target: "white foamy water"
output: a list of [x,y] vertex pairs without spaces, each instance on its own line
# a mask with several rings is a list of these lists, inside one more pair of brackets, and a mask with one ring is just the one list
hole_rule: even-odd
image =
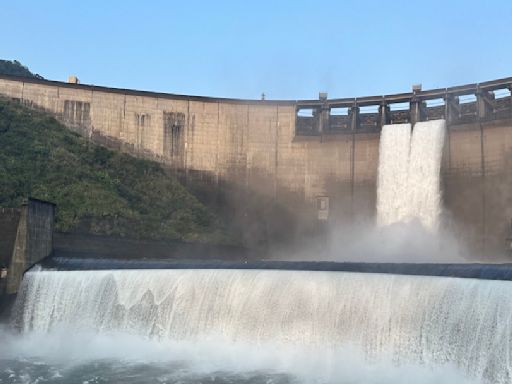
[[417,220],[426,228],[435,232],[439,226],[442,204],[440,184],[440,169],[446,129],[444,119],[416,123],[411,137],[409,124],[387,125],[383,127],[380,142],[378,186],[377,193],[377,224],[381,227],[395,223]]
[[411,136],[411,124],[396,124],[383,126],[380,138],[379,155],[379,166],[377,188],[377,222],[379,226],[385,226],[408,219],[410,211],[409,203],[405,197],[408,193],[408,178],[409,160]]
[[[68,272],[44,271],[26,273],[19,302],[17,322],[25,335],[57,334],[64,331],[73,336],[90,333],[96,338],[120,333],[172,346],[158,349],[156,354],[162,357],[179,355],[192,360],[209,350],[214,352],[202,360],[217,366],[229,365],[224,369],[264,369],[290,372],[306,378],[306,383],[321,377],[317,382],[360,383],[460,383],[464,382],[509,383],[511,379],[511,334],[512,307],[507,303],[512,291],[511,282],[447,278],[328,272],[241,270],[126,270],[122,271]],[[114,343],[120,353],[137,353],[128,345]],[[100,355],[105,348],[91,347],[91,353]],[[78,343],[80,353],[89,350],[84,343]],[[185,352],[173,353],[185,344]],[[65,356],[74,354],[63,349]]]
[[434,231],[438,229],[442,208],[442,204],[440,184],[440,170],[446,129],[444,120],[432,120],[434,121],[420,122],[415,124],[412,137],[409,170],[408,175],[410,216],[418,218],[425,227]]

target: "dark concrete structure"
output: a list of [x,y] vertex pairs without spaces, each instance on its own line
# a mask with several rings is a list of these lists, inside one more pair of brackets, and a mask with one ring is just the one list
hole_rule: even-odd
[[4,270],[0,284],[0,299],[16,294],[24,272],[33,265],[51,254],[53,247],[53,239],[55,204],[35,199],[29,198],[19,209],[7,208],[0,209],[0,239],[0,261]]
[[431,276],[512,281],[512,264],[481,264],[475,263],[453,264],[423,263],[367,263],[345,262],[329,262],[258,260],[260,261],[236,261],[180,260],[158,259],[136,260],[99,258],[53,257],[43,260],[42,265],[46,268],[53,268],[64,271],[81,270],[142,269],[230,269],[245,270],[250,269],[273,270],[318,271],[349,272],[410,275],[415,276]]
[[137,239],[74,233],[58,233],[54,233],[52,257],[95,258],[138,260],[155,258],[160,259],[172,259],[176,260],[195,259],[218,260],[239,260],[253,257],[250,250],[238,246],[195,243],[189,243],[181,241],[164,241]]

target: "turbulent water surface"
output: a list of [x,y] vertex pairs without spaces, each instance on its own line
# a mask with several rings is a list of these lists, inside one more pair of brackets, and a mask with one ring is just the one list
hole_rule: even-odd
[[418,365],[394,366],[391,361],[367,363],[360,355],[360,351],[345,349],[338,350],[335,355],[327,355],[320,350],[301,350],[264,345],[255,346],[242,343],[227,343],[220,340],[209,340],[198,343],[190,343],[175,341],[153,341],[124,334],[112,335],[75,334],[63,332],[43,335],[32,333],[21,338],[6,334],[0,336],[3,345],[11,350],[7,353],[0,351],[0,382],[5,383],[154,383],[262,383],[323,383],[370,384],[375,383],[404,384],[414,382],[420,384],[435,383],[446,384],[477,383],[467,378],[452,366],[446,365],[434,369]]
[[144,382],[142,376],[153,382],[194,383],[210,382],[285,383],[303,382],[332,383],[422,383],[510,383],[510,325],[512,310],[506,301],[512,294],[512,283],[503,281],[330,272],[240,270],[132,270],[128,271],[39,271],[26,274],[19,299],[15,323],[22,335],[3,334],[1,382],[90,382],[104,382],[115,379],[125,382]]

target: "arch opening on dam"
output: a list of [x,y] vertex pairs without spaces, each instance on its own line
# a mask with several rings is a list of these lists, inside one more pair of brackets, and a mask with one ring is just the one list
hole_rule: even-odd
[[304,233],[316,233],[325,226],[332,228],[355,222],[375,222],[380,133],[383,125],[446,119],[447,131],[441,166],[441,185],[446,219],[453,232],[483,254],[504,253],[512,214],[512,102],[510,95],[512,78],[427,91],[416,87],[410,93],[356,98],[328,99],[325,93],[315,100],[243,100],[168,94],[8,76],[0,76],[0,95],[51,113],[68,127],[95,142],[141,157],[155,160],[169,167],[204,201],[220,207],[248,245],[267,246],[275,241],[302,238]]

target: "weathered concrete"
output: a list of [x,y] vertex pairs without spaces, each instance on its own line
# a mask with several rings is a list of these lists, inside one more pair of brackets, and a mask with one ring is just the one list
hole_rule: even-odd
[[16,236],[21,210],[16,208],[0,208],[0,268],[7,268],[10,264]]
[[2,308],[11,302],[6,300],[7,278],[6,272],[10,266],[14,247],[21,210],[13,208],[0,208],[0,322],[2,319]]
[[[329,225],[356,220],[372,220],[374,213],[380,124],[443,117],[448,119],[449,131],[442,171],[446,206],[452,220],[452,227],[464,238],[473,243],[473,248],[484,253],[503,251],[505,235],[512,212],[511,164],[512,160],[512,102],[510,97],[494,100],[492,90],[510,86],[511,81],[505,80],[445,89],[379,97],[351,99],[300,101],[253,101],[174,95],[0,76],[0,94],[52,113],[69,127],[99,143],[144,157],[154,159],[176,169],[184,183],[231,214],[230,219],[241,229],[248,245],[266,246],[282,236],[300,236],[304,231],[313,232],[317,224],[317,199],[329,197]],[[348,107],[348,114],[315,120],[326,108]],[[390,110],[391,103],[409,101],[414,108],[403,111]],[[458,95],[477,94],[477,102],[459,104]],[[427,108],[426,101],[443,97],[446,105]],[[297,110],[308,106],[314,111],[311,117],[297,117]],[[360,113],[360,107],[374,106],[377,113]]]
[[11,257],[10,262],[6,265],[8,269],[5,294],[9,295],[16,294],[23,275],[26,269],[48,256],[52,252],[53,244],[54,214],[55,206],[51,203],[46,202],[34,199],[30,199],[19,209],[19,219],[15,227],[9,229],[10,232],[15,228],[16,234],[14,243],[12,245]]

